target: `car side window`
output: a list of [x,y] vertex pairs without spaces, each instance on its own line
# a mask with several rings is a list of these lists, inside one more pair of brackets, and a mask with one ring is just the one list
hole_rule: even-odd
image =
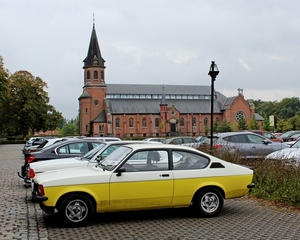
[[238,134],[240,135],[236,135],[225,137],[224,140],[235,143],[247,143],[248,141],[245,134]]
[[178,138],[179,139],[174,139],[172,143],[175,144],[179,144],[177,145],[182,144],[182,139]]
[[191,138],[184,138],[183,141],[183,143],[194,143],[193,139]]
[[126,172],[145,171],[153,171],[168,170],[168,164],[169,160],[168,159],[168,155],[167,151],[163,150],[155,151],[156,150],[150,151],[141,151],[137,152],[128,159],[124,165],[123,165],[126,170]]
[[89,152],[88,143],[70,143],[72,144],[67,144],[57,149],[57,153],[60,154],[83,154]]
[[248,135],[247,135],[249,142],[250,143],[263,144],[263,142],[265,139],[257,135],[254,135],[250,134]]
[[60,154],[69,154],[69,150],[68,145],[65,145],[57,149],[57,153]]
[[[210,160],[208,157],[201,155],[189,152],[179,151],[173,151],[173,169],[176,170],[187,170],[198,169],[202,169],[208,166]],[[176,156],[181,156],[180,159],[176,159]]]

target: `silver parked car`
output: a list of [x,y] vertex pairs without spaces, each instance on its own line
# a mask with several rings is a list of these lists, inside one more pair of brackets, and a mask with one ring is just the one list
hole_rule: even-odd
[[236,152],[242,156],[240,157],[247,158],[257,158],[264,157],[270,153],[278,150],[288,148],[288,144],[277,142],[273,142],[266,138],[260,135],[250,132],[229,132],[225,133],[221,133],[217,134],[214,138],[213,149],[224,149],[229,151]]
[[300,140],[299,140],[296,142],[289,148],[284,149],[276,151],[271,153],[266,156],[266,159],[271,160],[280,160],[284,161],[289,164],[296,165],[294,166],[299,166],[300,164]]

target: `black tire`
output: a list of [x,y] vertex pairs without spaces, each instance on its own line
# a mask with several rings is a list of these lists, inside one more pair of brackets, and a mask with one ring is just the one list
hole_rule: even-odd
[[74,227],[82,226],[86,224],[92,217],[94,214],[94,208],[92,203],[90,199],[87,197],[81,194],[76,194],[69,196],[63,200],[59,208],[58,209],[59,214],[61,218],[67,226]]
[[207,217],[214,217],[218,215],[222,209],[223,208],[224,200],[222,195],[218,189],[214,188],[207,188],[203,190],[196,196],[194,204],[193,205],[198,213],[202,216]]

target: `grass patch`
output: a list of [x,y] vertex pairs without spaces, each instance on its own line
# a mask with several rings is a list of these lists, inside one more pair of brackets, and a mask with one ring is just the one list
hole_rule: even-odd
[[[241,159],[239,152],[230,153],[225,150],[214,150],[213,155],[229,162],[249,166],[254,169],[254,174],[253,181],[255,184],[255,188],[248,194],[251,196],[272,202],[279,205],[285,205],[300,208],[300,167],[296,167],[291,165],[287,165],[283,160],[265,160],[264,158],[256,159]],[[201,151],[209,153],[209,148],[200,148]]]

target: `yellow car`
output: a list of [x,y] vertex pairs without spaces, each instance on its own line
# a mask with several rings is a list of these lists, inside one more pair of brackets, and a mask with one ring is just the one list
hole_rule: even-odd
[[243,197],[255,185],[252,183],[253,169],[227,162],[189,147],[167,144],[135,144],[121,146],[93,168],[69,169],[45,172],[35,176],[32,184],[34,199],[39,202],[42,209],[47,213],[54,213],[56,208],[66,224],[74,227],[84,225],[95,213],[134,210],[182,207],[193,207],[201,215],[207,217],[213,217],[219,214],[223,207],[224,199]]

